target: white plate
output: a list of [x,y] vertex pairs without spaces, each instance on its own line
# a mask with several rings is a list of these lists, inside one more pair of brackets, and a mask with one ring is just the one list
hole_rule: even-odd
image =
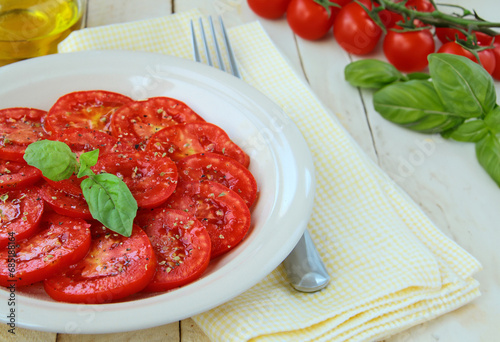
[[[136,99],[158,96],[167,96],[179,99],[190,106],[207,120],[222,127],[251,157],[250,169],[256,178],[261,193],[252,215],[252,227],[250,233],[242,243],[229,253],[213,262],[202,278],[188,285],[170,292],[150,296],[140,295],[121,303],[94,305],[78,305],[55,302],[48,297],[39,285],[24,289],[20,288],[15,291],[16,325],[37,330],[70,333],[108,333],[148,328],[180,320],[213,308],[244,292],[262,279],[281,263],[300,238],[310,217],[314,193],[314,172],[312,160],[308,147],[298,129],[274,103],[252,87],[232,76],[210,67],[187,60],[150,53],[118,51],[92,51],[48,56],[25,61],[0,68],[0,106],[4,108],[18,106],[48,109],[60,96],[72,91],[101,89],[118,92]],[[0,288],[0,321],[6,322],[10,308],[8,304],[9,292]]]

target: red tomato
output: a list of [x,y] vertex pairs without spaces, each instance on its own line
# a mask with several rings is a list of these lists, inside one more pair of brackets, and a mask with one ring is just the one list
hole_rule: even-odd
[[204,152],[212,152],[221,154],[235,159],[247,168],[250,162],[249,157],[238,145],[231,141],[226,132],[219,127],[213,124],[204,122],[191,122],[193,123],[181,124],[167,127],[153,135],[147,143],[146,150],[157,152],[164,153],[176,162],[189,155]]
[[429,29],[415,31],[399,32],[389,30],[383,42],[383,50],[385,55],[389,62],[399,70],[407,73],[420,71],[426,68],[428,64],[427,56],[435,51],[435,45],[433,35]]
[[[437,36],[440,41],[444,44],[451,41],[453,42],[457,39],[464,39],[467,37],[463,33],[456,29],[450,28],[440,27],[436,27],[435,31]],[[494,38],[484,33],[480,32],[473,31],[476,36],[478,43],[484,46],[490,45],[493,39]]]
[[99,90],[93,90],[91,91],[79,91],[67,94],[59,98],[49,111],[46,122],[46,130],[53,132],[58,132],[70,127],[78,127],[104,131],[109,133],[111,117],[118,108],[133,100],[124,95],[112,92]]
[[494,70],[492,74],[492,75],[495,79],[500,80],[500,35],[496,35],[494,43],[494,49],[493,47],[492,51],[495,57],[495,61],[496,61]]
[[191,215],[196,217],[207,229],[210,236],[212,249],[211,254],[211,258],[224,254],[236,246],[242,240],[249,230],[250,224],[250,212],[244,201],[233,191],[220,184],[210,181],[198,183],[196,182],[184,183],[180,183],[174,193],[165,204],[165,208],[184,210]]
[[325,36],[331,28],[335,19],[335,17],[339,9],[333,6],[329,7],[331,13],[329,14],[327,10],[313,0],[292,0],[288,6],[287,11],[287,20],[289,25],[293,32],[302,38],[309,40],[316,40]]
[[30,108],[8,108],[0,110],[0,159],[24,162],[23,156],[26,148],[31,143],[48,137],[42,125],[47,113],[46,111]]
[[132,145],[141,144],[155,133],[163,128],[181,123],[196,121],[205,121],[200,116],[184,103],[175,99],[164,97],[155,97],[140,101],[134,101],[119,109],[113,117],[111,125],[111,131],[112,135]]
[[5,160],[0,159],[0,192],[10,189],[17,188],[17,189],[26,187],[35,183],[41,178],[41,171],[36,168],[23,163]]
[[420,12],[432,12],[436,10],[435,8],[430,1],[426,0],[408,0],[405,6],[408,8],[413,9]]
[[261,17],[268,19],[277,19],[281,17],[286,13],[287,7],[291,0],[247,0],[248,4],[252,11]]
[[145,289],[147,291],[164,291],[179,287],[192,282],[200,277],[206,269],[210,261],[211,247],[210,237],[205,227],[195,218],[180,210],[167,210],[159,208],[139,215],[135,221],[148,235],[156,255],[157,269],[155,276]]
[[155,273],[156,258],[150,242],[146,234],[137,226],[133,226],[132,235],[128,238],[113,232],[98,223],[94,223],[91,228],[92,234],[92,240],[89,251],[83,259],[57,275],[44,281],[44,287],[49,296],[58,301],[74,303],[104,303],[119,299],[141,291],[152,279]]
[[41,185],[40,195],[45,202],[56,212],[62,215],[75,218],[92,219],[92,216],[89,210],[87,203],[84,198],[82,193],[78,194],[72,194],[62,190],[54,188],[48,184]]
[[[475,56],[469,51],[465,49],[461,46],[455,42],[449,42],[442,45],[438,51],[438,53],[446,53],[464,56],[477,63],[478,62]],[[496,65],[495,56],[492,50],[484,50],[477,53],[484,69],[491,75],[495,69]]]
[[36,234],[28,239],[20,243],[18,248],[15,249],[15,256],[12,255],[11,249],[0,251],[0,285],[4,286],[8,286],[12,281],[16,281],[16,286],[22,286],[41,281],[63,270],[70,265],[75,263],[82,259],[88,252],[90,244],[90,236],[89,225],[86,221],[79,219],[74,219],[56,214],[47,214],[42,217],[40,231]]
[[214,181],[227,187],[236,192],[246,203],[250,208],[256,199],[257,191],[257,184],[251,172],[242,165],[231,158],[218,154],[206,152],[207,153],[194,154],[181,159],[177,164],[179,177],[179,181],[189,182],[208,181]]
[[123,180],[130,190],[139,207],[146,208],[150,208],[155,207],[166,201],[176,187],[178,175],[175,163],[169,158],[158,153],[150,152],[141,152],[138,151],[130,153],[110,153],[102,155],[97,164],[91,168],[97,174],[104,172],[114,174]]
[[37,188],[26,188],[26,189],[10,191],[0,194],[0,250],[9,244],[9,240],[16,245],[16,241],[20,241],[29,237],[37,231],[44,208],[44,204],[39,196]]
[[[381,28],[373,21],[362,7],[358,3],[352,2],[342,8],[335,19],[333,31],[337,43],[345,50],[350,53],[357,55],[364,55],[373,51],[377,44],[382,34]],[[362,1],[365,6],[369,9],[371,9],[371,2]]]

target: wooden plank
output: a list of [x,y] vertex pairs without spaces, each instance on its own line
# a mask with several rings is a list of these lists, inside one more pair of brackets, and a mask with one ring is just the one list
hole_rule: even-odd
[[209,338],[208,338],[195,322],[191,319],[186,319],[181,322],[181,332],[182,342],[210,342]]
[[0,329],[0,341],[5,341],[5,342],[9,341],[22,342],[39,342],[37,341],[55,342],[57,339],[57,333],[43,332],[37,331],[15,327],[14,334],[9,332],[10,327],[2,323],[2,329]]

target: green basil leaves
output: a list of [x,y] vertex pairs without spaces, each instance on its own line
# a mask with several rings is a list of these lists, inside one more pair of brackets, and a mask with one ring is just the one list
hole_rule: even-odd
[[429,75],[420,73],[403,75],[388,63],[372,60],[355,61],[345,68],[345,79],[353,86],[375,89],[373,100],[375,110],[386,119],[403,127],[422,133],[439,133],[444,137],[463,142],[471,142],[476,144],[476,155],[479,162],[496,183],[500,186],[500,108],[496,103],[496,95],[493,79],[482,67],[465,57],[449,54],[434,53],[429,55]]
[[132,231],[132,225],[138,209],[137,203],[125,183],[119,178],[112,174],[102,173],[97,175],[89,168],[97,164],[99,149],[81,154],[78,161],[75,155],[66,144],[58,141],[42,140],[31,144],[27,147],[24,158],[28,164],[41,170],[44,176],[54,181],[58,181],[70,178],[76,172],[78,178],[89,177],[82,181],[81,186],[83,194],[93,218],[99,221],[108,228],[122,235],[129,237]]

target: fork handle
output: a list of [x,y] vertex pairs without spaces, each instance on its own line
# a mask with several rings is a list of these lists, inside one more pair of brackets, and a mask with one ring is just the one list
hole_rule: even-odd
[[292,286],[297,290],[303,292],[316,292],[326,287],[330,281],[330,277],[314,243],[311,238],[310,234],[307,229],[292,251],[283,262],[283,265],[289,281]]

